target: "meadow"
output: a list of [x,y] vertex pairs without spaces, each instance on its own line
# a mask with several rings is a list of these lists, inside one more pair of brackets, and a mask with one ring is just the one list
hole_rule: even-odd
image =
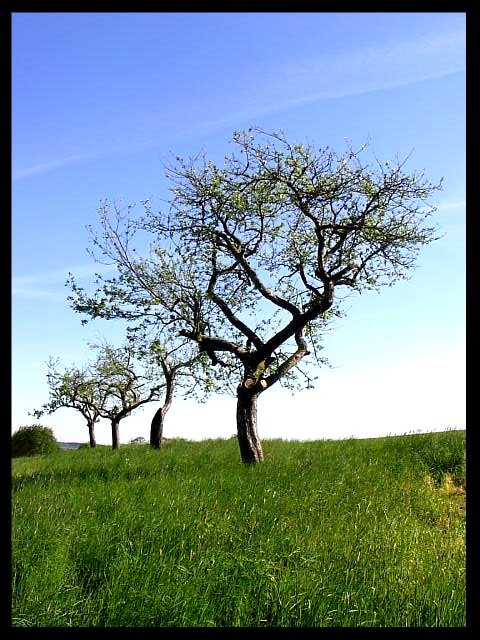
[[240,462],[236,439],[195,441],[169,440],[160,452],[143,445],[125,445],[113,452],[107,446],[12,460],[12,625],[22,627],[457,627],[465,626],[465,431],[448,431],[370,439],[329,440],[310,442],[264,441],[265,463],[247,467]]

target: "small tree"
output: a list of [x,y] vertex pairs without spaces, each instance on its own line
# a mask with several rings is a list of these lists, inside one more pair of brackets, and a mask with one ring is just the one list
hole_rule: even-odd
[[128,327],[127,331],[130,344],[134,345],[139,358],[143,363],[148,365],[151,374],[162,378],[161,392],[162,396],[161,405],[154,414],[150,427],[150,447],[159,449],[162,444],[164,423],[166,415],[172,404],[176,391],[179,390],[185,395],[197,394],[197,389],[205,389],[208,385],[207,377],[204,373],[206,364],[203,355],[183,340],[168,344],[166,340],[162,343],[158,337],[152,338],[150,322],[143,320],[138,327]]
[[21,426],[12,436],[11,443],[12,457],[16,457],[51,454],[59,451],[59,447],[53,433],[52,429],[43,426],[39,424],[35,424],[30,426]]
[[[178,159],[168,171],[173,195],[169,212],[154,213],[145,201],[146,214],[139,227],[153,234],[155,241],[149,258],[137,258],[105,240],[103,250],[114,254],[119,276],[103,283],[92,298],[74,286],[73,307],[94,317],[123,317],[123,308],[130,306],[133,319],[154,314],[159,325],[174,327],[178,335],[194,342],[224,378],[237,375],[237,434],[242,460],[247,463],[262,461],[263,453],[257,430],[257,397],[278,382],[289,383],[301,373],[300,362],[310,355],[320,363],[321,338],[329,321],[339,313],[339,292],[381,288],[409,275],[420,248],[435,239],[435,229],[425,223],[435,209],[425,205],[428,198],[440,186],[429,183],[422,174],[405,172],[405,162],[362,164],[363,149],[339,155],[327,148],[317,150],[310,145],[290,144],[283,133],[269,134],[257,129],[233,134],[238,153],[226,158],[223,168],[200,157],[189,160]],[[303,370],[308,384],[311,376]]]
[[105,397],[106,401],[99,411],[100,416],[110,420],[112,435],[112,449],[119,449],[119,425],[121,421],[139,407],[148,403],[159,399],[162,388],[168,383],[164,381],[158,381],[158,369],[151,364],[140,365],[136,357],[136,351],[131,343],[118,348],[108,344],[98,345],[99,354],[92,366],[92,371],[100,391]]
[[82,368],[72,367],[61,370],[58,359],[49,358],[48,364],[47,380],[50,390],[50,397],[48,402],[43,405],[41,409],[33,411],[32,415],[39,418],[46,414],[50,415],[61,408],[71,408],[80,412],[87,422],[90,447],[96,447],[96,442],[94,428],[100,417],[107,400],[105,389],[100,387],[97,380],[91,373],[87,367]]

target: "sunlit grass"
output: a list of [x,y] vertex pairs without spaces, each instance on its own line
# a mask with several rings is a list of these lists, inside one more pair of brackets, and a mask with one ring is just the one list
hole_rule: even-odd
[[240,464],[236,439],[196,442],[170,440],[159,453],[146,446],[125,446],[115,453],[107,449],[67,451],[57,456],[13,460],[13,526],[12,531],[13,625],[21,626],[465,626],[465,431],[454,431],[365,440],[301,442],[265,441],[266,463],[251,467]]

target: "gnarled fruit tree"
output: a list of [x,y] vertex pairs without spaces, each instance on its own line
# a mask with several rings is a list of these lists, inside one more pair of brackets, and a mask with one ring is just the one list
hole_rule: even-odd
[[309,356],[321,363],[321,338],[327,324],[341,311],[337,294],[342,288],[358,291],[389,285],[407,276],[414,264],[420,248],[435,239],[435,229],[426,222],[435,209],[425,203],[440,186],[429,183],[422,173],[407,173],[404,163],[362,163],[364,149],[337,154],[330,149],[290,143],[283,133],[267,133],[257,128],[234,134],[233,141],[237,150],[220,166],[199,156],[189,160],[178,158],[167,172],[172,194],[168,211],[155,212],[148,201],[144,202],[145,214],[130,227],[152,234],[151,253],[140,258],[103,244],[103,249],[114,253],[119,277],[104,282],[92,298],[72,298],[75,310],[114,318],[122,305],[156,318],[155,322],[196,345],[212,367],[217,388],[236,376],[237,432],[242,461],[249,463],[262,461],[263,453],[257,429],[257,398],[277,383],[290,383],[304,375],[308,385],[309,372],[299,365]]

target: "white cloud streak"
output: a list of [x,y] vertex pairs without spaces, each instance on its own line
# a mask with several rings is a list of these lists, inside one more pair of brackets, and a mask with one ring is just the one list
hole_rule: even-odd
[[40,173],[44,173],[73,163],[91,159],[94,156],[91,154],[77,154],[54,161],[46,163],[41,163],[13,173],[12,178],[13,181]]
[[14,171],[12,175],[12,181],[16,181],[20,179],[32,176],[32,175],[44,173],[73,164],[94,160],[140,149],[157,144],[160,141],[139,142],[135,144],[113,146],[106,149],[96,151],[82,154],[71,155],[57,160],[46,163],[41,163],[18,171]]
[[[266,72],[262,70],[257,77],[252,73],[253,79],[242,96],[229,96],[235,103],[243,103],[243,109],[209,120],[201,121],[188,131],[177,132],[183,137],[202,131],[210,131],[242,121],[253,119],[321,100],[340,98],[396,88],[452,74],[465,70],[465,56],[466,38],[464,28],[444,33],[432,33],[414,39],[352,50],[345,53],[325,54],[307,59],[297,60]],[[176,133],[168,130],[163,137],[128,145],[116,146],[91,153],[73,154],[61,159],[35,165],[13,172],[14,181],[76,163],[165,143],[165,135],[171,139]]]
[[77,280],[88,277],[92,277],[97,273],[102,274],[106,274],[110,273],[114,270],[114,266],[98,264],[83,264],[75,266],[46,271],[44,272],[21,276],[14,276],[12,280],[12,297],[26,299],[38,299],[65,300],[66,294],[58,290],[59,285],[63,288],[70,272],[74,274]]
[[455,201],[442,203],[438,205],[437,210],[442,211],[449,211],[453,209],[465,208],[466,206],[466,200],[458,200],[460,201]]

